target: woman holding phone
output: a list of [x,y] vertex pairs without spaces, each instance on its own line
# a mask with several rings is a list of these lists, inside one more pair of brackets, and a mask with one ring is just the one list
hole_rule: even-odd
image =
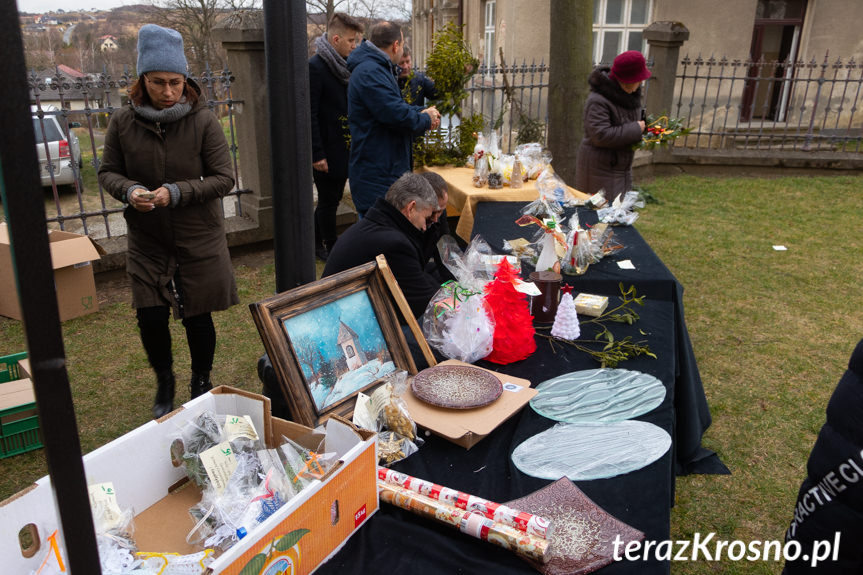
[[101,186],[117,199],[127,204],[124,214],[127,224],[127,271],[131,280],[133,301],[143,346],[158,381],[152,416],[157,419],[173,410],[175,385],[169,315],[182,320],[191,356],[190,396],[194,398],[212,388],[210,377],[215,351],[216,335],[211,312],[225,309],[239,302],[225,235],[224,218],[220,199],[234,187],[229,149],[219,122],[200,97],[200,89],[187,75],[187,65],[180,33],[148,23],[138,31],[137,81],[129,88],[129,104],[111,115],[98,174]]

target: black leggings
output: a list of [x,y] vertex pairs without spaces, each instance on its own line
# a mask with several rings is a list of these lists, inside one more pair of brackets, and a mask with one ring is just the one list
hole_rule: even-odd
[[[169,322],[170,308],[166,306],[137,308],[137,318],[142,342],[148,357],[149,363],[157,373],[171,369],[173,361]],[[191,365],[193,372],[208,375],[212,368],[216,342],[216,335],[211,313],[206,313],[182,319],[185,330],[191,358]]]

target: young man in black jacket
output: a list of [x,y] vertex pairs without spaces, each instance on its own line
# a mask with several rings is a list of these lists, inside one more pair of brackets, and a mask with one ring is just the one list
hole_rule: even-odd
[[318,195],[315,217],[316,256],[324,260],[336,239],[336,215],[348,175],[349,147],[349,134],[347,124],[347,89],[350,73],[346,65],[347,56],[358,46],[364,29],[358,20],[344,13],[335,13],[329,21],[327,33],[315,39],[316,54],[309,60],[309,82],[310,86],[313,175]]

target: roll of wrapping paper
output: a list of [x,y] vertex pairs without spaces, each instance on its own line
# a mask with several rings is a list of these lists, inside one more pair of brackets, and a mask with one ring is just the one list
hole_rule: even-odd
[[543,539],[549,539],[551,526],[550,521],[542,517],[521,511],[478,497],[379,466],[378,471],[378,479],[410,490],[425,496],[468,511],[479,513],[496,522],[508,525],[535,537]]
[[481,514],[465,510],[425,496],[400,486],[378,479],[378,487],[381,500],[419,515],[450,525],[471,536],[510,550],[526,558],[544,563],[550,541],[536,537],[507,525],[493,521]]

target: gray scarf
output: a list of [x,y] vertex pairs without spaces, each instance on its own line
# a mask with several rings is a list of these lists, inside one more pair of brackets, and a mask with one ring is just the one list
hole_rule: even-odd
[[334,76],[347,86],[350,75],[350,72],[347,67],[345,59],[339,54],[326,38],[326,34],[317,37],[314,43],[316,49],[316,53],[322,58]]
[[175,104],[169,108],[158,110],[148,104],[144,104],[136,107],[133,103],[133,108],[135,112],[144,118],[150,121],[160,123],[168,123],[176,121],[187,115],[191,109],[191,105],[184,100]]

